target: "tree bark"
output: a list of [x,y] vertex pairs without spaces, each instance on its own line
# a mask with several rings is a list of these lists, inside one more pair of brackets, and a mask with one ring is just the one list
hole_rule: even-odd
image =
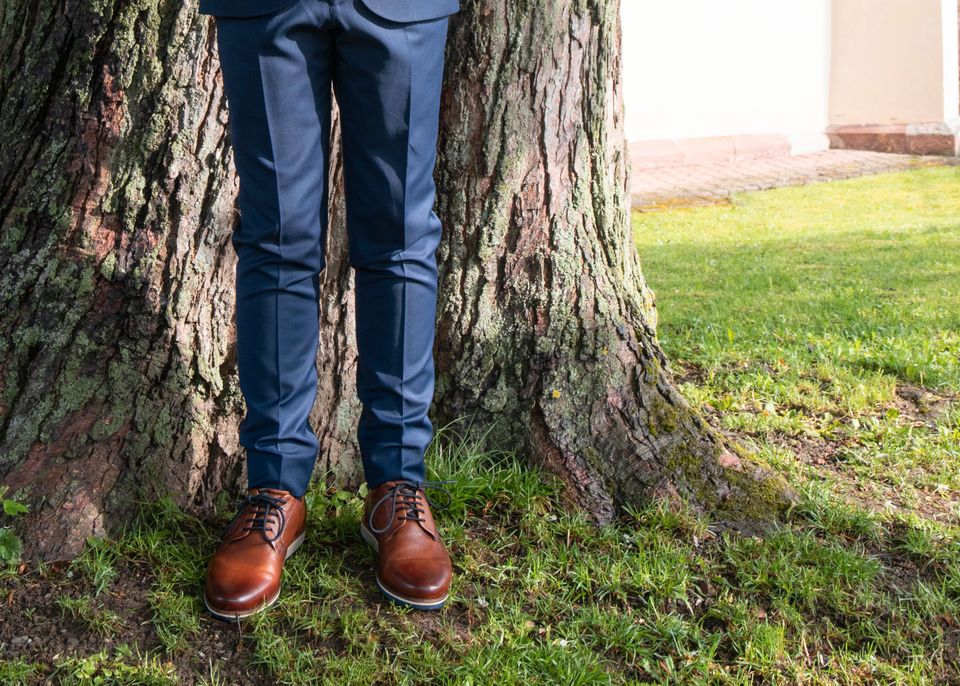
[[[66,0],[61,3],[7,0],[0,8],[0,477],[31,506],[30,514],[17,520],[27,558],[62,559],[78,553],[86,536],[115,533],[141,503],[169,493],[183,507],[206,509],[220,491],[244,487],[243,454],[236,437],[243,406],[236,376],[233,320],[235,255],[230,247],[236,189],[212,20],[180,0]],[[735,457],[677,392],[655,335],[656,311],[631,240],[620,90],[618,1],[614,0],[467,0],[451,21],[438,168],[438,211],[444,223],[436,361],[435,426],[466,414],[489,426],[493,443],[518,449],[563,479],[574,501],[608,522],[621,506],[667,494],[726,519],[765,519],[788,501],[785,485],[744,456]],[[318,397],[311,419],[323,447],[315,476],[341,484],[359,483],[352,272],[348,266],[337,156],[332,165],[334,191],[323,285]]]
[[660,497],[681,498],[700,509],[734,520],[767,519],[790,500],[784,481],[731,451],[678,393],[656,336],[655,298],[644,281],[631,233],[621,83],[619,2],[607,0],[557,0],[548,3],[487,0],[472,6],[469,18],[456,24],[451,36],[441,146],[439,203],[446,226],[439,324],[437,410],[444,416],[469,412],[481,426],[494,421],[493,441],[520,446],[536,461],[561,477],[574,500],[602,521],[610,521],[620,506]]

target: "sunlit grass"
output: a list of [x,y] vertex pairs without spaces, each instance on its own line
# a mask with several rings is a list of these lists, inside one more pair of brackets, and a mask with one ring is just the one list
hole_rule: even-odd
[[958,500],[960,492],[960,425],[955,409],[921,415],[930,389],[934,403],[960,391],[960,167],[937,167],[734,196],[732,205],[635,215],[634,232],[647,279],[657,295],[660,340],[680,371],[692,372],[682,391],[695,403],[714,413],[721,426],[761,440],[786,437],[831,443],[828,459],[877,500],[893,499],[910,508],[927,498]]

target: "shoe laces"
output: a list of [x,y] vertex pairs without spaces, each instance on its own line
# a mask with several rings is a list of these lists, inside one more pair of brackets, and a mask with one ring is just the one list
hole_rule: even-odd
[[[224,533],[229,530],[239,518],[245,514],[253,515],[240,531],[260,531],[265,540],[272,545],[281,536],[286,522],[283,507],[285,496],[275,496],[262,492],[254,494],[247,494],[243,501],[239,505],[237,513],[224,529]],[[268,536],[267,529],[272,524],[277,524],[275,534]],[[253,513],[247,511],[250,506],[256,507]]]
[[[389,529],[398,513],[401,519],[423,523],[425,511],[421,504],[421,498],[425,499],[427,504],[432,507],[438,507],[427,494],[426,489],[436,489],[445,492],[448,499],[452,497],[449,490],[442,485],[453,483],[453,481],[424,481],[418,482],[407,480],[400,480],[390,487],[386,493],[377,501],[371,509],[369,519],[370,528],[373,533],[380,534],[385,532]],[[384,528],[378,528],[373,524],[374,516],[379,507],[388,500],[391,502],[391,513]]]

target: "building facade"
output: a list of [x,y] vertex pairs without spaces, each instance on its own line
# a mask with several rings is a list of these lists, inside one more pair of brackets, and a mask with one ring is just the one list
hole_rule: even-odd
[[721,3],[705,0],[622,0],[624,83],[627,136],[634,159],[644,166],[793,154],[837,147],[929,154],[960,155],[960,61],[958,0],[727,0]]

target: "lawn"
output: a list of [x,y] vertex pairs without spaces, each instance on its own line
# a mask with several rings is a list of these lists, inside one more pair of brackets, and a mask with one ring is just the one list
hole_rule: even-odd
[[441,613],[418,613],[384,603],[372,584],[373,557],[357,533],[361,494],[312,492],[307,543],[287,564],[280,603],[239,629],[207,618],[200,597],[204,565],[232,505],[223,501],[217,521],[198,521],[164,501],[150,508],[118,540],[93,540],[73,564],[9,569],[0,578],[0,683],[406,684],[793,684],[960,683],[960,387],[960,167],[943,167],[739,195],[724,205],[634,215],[634,234],[648,280],[657,294],[660,336],[683,392],[721,430],[789,477],[799,496],[786,524],[763,538],[718,530],[693,513],[651,505],[601,529],[559,508],[558,484],[511,454],[489,452],[480,439],[465,442],[443,426],[427,458],[434,478],[456,479],[450,503],[437,513],[456,564],[452,599]]

